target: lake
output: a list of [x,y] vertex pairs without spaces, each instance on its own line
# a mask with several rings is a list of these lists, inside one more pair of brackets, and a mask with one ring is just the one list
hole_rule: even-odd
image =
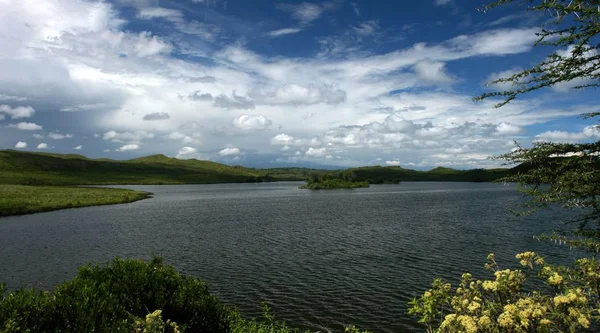
[[556,215],[546,213],[519,219],[507,211],[523,200],[515,185],[480,183],[404,182],[398,185],[374,185],[366,189],[323,191],[298,190],[299,182],[274,183],[162,186],[118,186],[154,192],[154,198],[129,204],[64,210],[23,216],[0,218],[0,281],[6,282],[9,289],[31,286],[47,289],[74,276],[78,266],[91,262],[105,262],[117,256],[125,258],[149,258],[155,253],[182,272],[200,277],[208,283],[210,290],[226,303],[237,306],[245,316],[260,316],[260,301],[268,301],[277,318],[285,320],[290,326],[325,331],[342,331],[344,326],[351,323],[374,332],[418,331],[416,320],[407,315],[407,302],[424,291],[435,277],[442,277],[455,282],[463,271],[471,271],[477,276],[485,273],[482,267],[489,252],[495,252],[500,264],[515,265],[514,255],[525,250],[534,250],[559,261],[574,259],[575,253],[550,243],[536,241],[531,237],[557,226]]

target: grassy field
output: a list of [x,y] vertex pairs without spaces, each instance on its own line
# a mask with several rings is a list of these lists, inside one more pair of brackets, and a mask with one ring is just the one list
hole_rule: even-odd
[[0,216],[18,215],[69,208],[99,205],[126,203],[144,199],[149,197],[151,193],[121,189],[49,186],[0,185]]

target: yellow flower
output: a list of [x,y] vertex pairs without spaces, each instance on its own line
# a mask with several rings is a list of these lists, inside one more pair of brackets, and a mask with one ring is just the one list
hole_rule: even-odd
[[479,318],[478,323],[480,326],[485,327],[489,326],[493,323],[492,322],[489,316],[483,316]]
[[544,325],[544,326],[552,324],[551,323],[551,321],[547,319],[543,318],[545,319],[541,319],[539,323],[541,324],[539,325]]
[[578,319],[578,323],[583,327],[585,328],[589,328],[590,323],[588,319],[586,317],[582,316],[581,315]]
[[556,272],[554,272],[547,280],[550,285],[557,286],[563,283],[563,277],[559,274]]
[[505,312],[498,317],[498,320],[497,320],[501,327],[505,327],[507,328],[512,326],[514,322],[509,313]]
[[477,302],[473,302],[468,306],[468,310],[471,312],[473,312],[479,309],[480,307],[481,309],[481,304]]
[[493,281],[485,280],[482,285],[485,290],[492,291],[497,291],[498,285],[498,283]]

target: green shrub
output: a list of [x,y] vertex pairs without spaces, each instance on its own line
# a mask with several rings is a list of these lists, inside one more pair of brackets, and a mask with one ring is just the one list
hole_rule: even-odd
[[[261,321],[244,319],[237,309],[226,306],[214,296],[209,294],[206,284],[197,278],[181,275],[170,266],[164,264],[161,258],[155,258],[150,261],[115,259],[105,265],[88,265],[80,268],[78,274],[73,280],[60,284],[52,291],[40,291],[33,289],[23,289],[7,293],[4,285],[0,283],[0,333],[27,332],[125,332],[148,333],[209,332],[248,333],[299,333],[299,330],[290,328],[284,323],[276,321],[267,305],[263,303],[264,317]],[[348,332],[360,333],[355,327],[349,327]]]

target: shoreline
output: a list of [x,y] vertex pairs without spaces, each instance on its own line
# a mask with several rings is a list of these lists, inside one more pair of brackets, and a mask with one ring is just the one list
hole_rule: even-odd
[[149,192],[117,188],[77,186],[41,186],[0,184],[0,217],[16,216],[47,212],[66,209],[108,205],[125,204],[151,198],[153,194]]

